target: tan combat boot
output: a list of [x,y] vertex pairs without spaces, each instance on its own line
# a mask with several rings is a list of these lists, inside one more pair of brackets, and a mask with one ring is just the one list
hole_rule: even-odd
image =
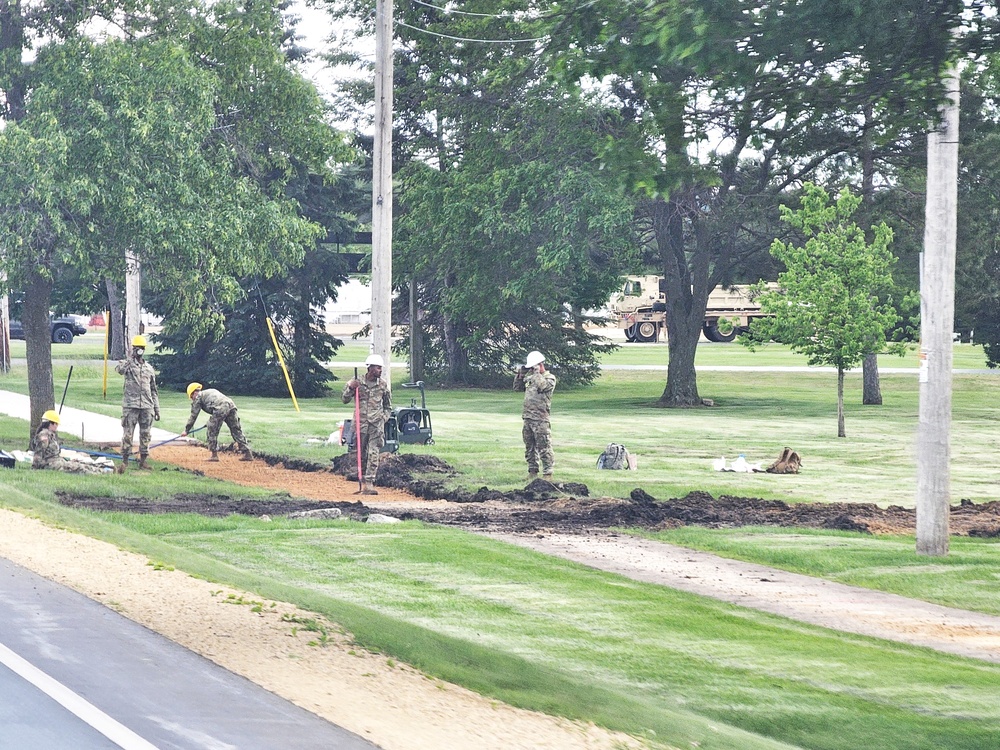
[[115,473],[120,474],[124,474],[127,468],[129,457],[129,453],[123,453],[122,457],[121,464],[115,468]]
[[147,460],[148,456],[145,454],[141,454],[137,465],[137,469],[144,470],[151,470],[151,467],[147,465]]
[[254,457],[252,451],[248,448],[246,448],[240,460],[243,461],[253,461]]
[[205,461],[214,462],[219,462],[220,460],[218,456],[218,452],[216,451],[212,451],[210,457]]

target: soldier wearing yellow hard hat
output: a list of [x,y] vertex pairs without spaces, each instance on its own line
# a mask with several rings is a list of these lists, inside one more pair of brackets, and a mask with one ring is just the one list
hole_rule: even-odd
[[41,423],[32,438],[30,448],[33,454],[32,461],[32,469],[51,469],[75,473],[96,474],[102,473],[102,469],[96,465],[84,463],[76,460],[62,458],[60,445],[57,434],[60,421],[60,416],[56,411],[51,409],[44,412]]
[[204,389],[201,383],[191,382],[185,391],[192,402],[191,413],[181,436],[186,436],[192,429],[201,411],[205,411],[209,416],[207,428],[207,440],[211,454],[207,460],[218,462],[218,436],[223,422],[227,425],[234,441],[243,453],[242,460],[249,461],[253,460],[253,455],[242,429],[235,401],[216,389]]
[[131,355],[116,365],[116,371],[124,377],[122,412],[123,437],[121,446],[122,460],[120,471],[125,470],[132,448],[132,442],[136,426],[139,426],[139,458],[138,469],[150,469],[147,463],[151,434],[152,422],[160,419],[157,383],[155,371],[144,359],[144,353],[147,346],[146,336],[138,335],[131,340]]

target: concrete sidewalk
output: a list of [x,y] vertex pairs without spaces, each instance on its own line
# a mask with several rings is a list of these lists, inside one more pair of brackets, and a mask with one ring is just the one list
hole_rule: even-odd
[[[89,443],[108,444],[119,445],[123,434],[120,417],[110,417],[70,407],[63,407],[58,432],[76,436]],[[28,396],[7,391],[0,391],[0,414],[30,421],[30,404]],[[155,427],[152,428],[152,442],[157,443],[179,437],[179,434]]]

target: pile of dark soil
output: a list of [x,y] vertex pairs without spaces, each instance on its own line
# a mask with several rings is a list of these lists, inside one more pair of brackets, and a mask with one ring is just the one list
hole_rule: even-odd
[[97,511],[112,511],[151,514],[178,513],[194,513],[210,517],[224,517],[235,514],[258,517],[266,515],[274,517],[294,513],[335,507],[340,509],[345,517],[362,520],[372,511],[359,502],[329,502],[294,499],[286,495],[278,495],[268,498],[233,497],[225,495],[179,493],[167,499],[153,500],[147,498],[90,496],[73,494],[60,491],[56,493],[58,501],[62,504],[71,507]]
[[[618,527],[657,530],[692,525],[722,528],[769,526],[844,530],[876,534],[915,534],[915,510],[894,506],[883,508],[871,503],[789,503],[758,498],[712,495],[698,490],[680,498],[658,499],[637,487],[627,499],[591,497],[585,484],[534,481],[522,489],[504,492],[484,487],[473,490],[446,487],[442,479],[458,476],[451,465],[433,456],[398,453],[383,455],[376,482],[383,490],[377,501],[378,511],[399,517],[492,532],[523,533],[578,533]],[[188,512],[214,516],[233,514],[278,516],[323,508],[338,507],[346,517],[363,520],[374,510],[360,502],[346,502],[353,488],[338,477],[341,488],[331,484],[331,473],[341,475],[351,482],[357,482],[356,469],[346,452],[335,457],[329,465],[278,456],[258,455],[266,465],[225,460],[220,464],[200,464],[244,484],[291,491],[303,500],[282,492],[266,499],[233,497],[219,494],[177,495],[166,501],[59,494],[60,503],[95,510],[147,513]],[[976,503],[966,500],[951,508],[951,534],[1000,538],[1000,502]],[[417,498],[450,501],[430,504],[418,502]]]
[[[732,528],[746,526],[770,526],[843,530],[877,534],[915,534],[915,510],[895,506],[881,508],[871,503],[808,503],[794,504],[757,498],[726,496],[714,497],[706,492],[693,492],[683,497],[659,501],[640,489],[635,489],[628,500],[605,498],[594,499],[569,497],[551,498],[540,507],[468,507],[456,512],[445,510],[415,510],[399,516],[493,532],[542,532],[579,533],[592,529],[627,527],[660,530],[695,524],[712,528]],[[951,510],[950,529],[952,534],[985,537],[1000,537],[1000,502],[977,504],[965,499]]]

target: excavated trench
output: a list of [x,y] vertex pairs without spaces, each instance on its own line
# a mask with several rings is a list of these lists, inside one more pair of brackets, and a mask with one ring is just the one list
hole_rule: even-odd
[[[281,456],[262,455],[252,462],[240,462],[234,453],[223,451],[220,463],[205,463],[205,449],[194,446],[161,448],[155,458],[179,468],[245,485],[275,489],[271,497],[237,497],[227,494],[177,494],[165,500],[61,493],[58,500],[67,505],[95,510],[146,513],[187,512],[217,517],[232,514],[280,516],[335,507],[346,517],[362,520],[374,512],[493,533],[558,532],[580,534],[616,527],[631,527],[655,530],[691,525],[721,528],[768,526],[847,530],[876,534],[914,534],[915,510],[896,506],[885,508],[869,503],[796,503],[725,495],[718,497],[696,490],[680,498],[655,498],[639,487],[626,499],[590,497],[587,485],[576,483],[551,483],[537,479],[521,490],[503,492],[483,487],[474,491],[447,486],[446,481],[456,475],[452,467],[434,456],[410,454],[384,455],[377,479],[379,495],[362,504],[355,495],[357,476],[346,454],[339,455],[328,465]],[[953,535],[1000,537],[1000,502],[976,503],[964,499],[951,509],[950,527]]]

